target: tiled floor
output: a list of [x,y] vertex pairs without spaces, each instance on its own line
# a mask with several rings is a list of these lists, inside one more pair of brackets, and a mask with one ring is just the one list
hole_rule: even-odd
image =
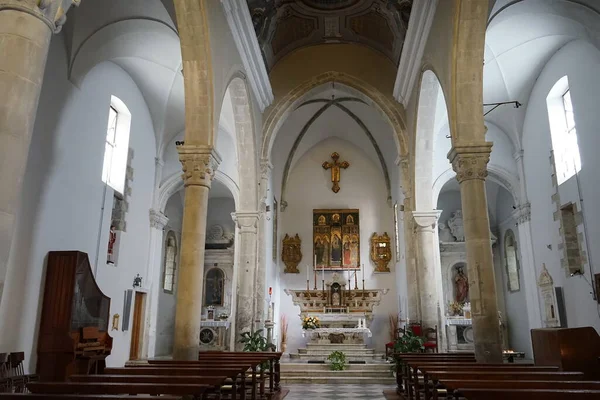
[[383,391],[395,387],[386,385],[360,385],[354,384],[338,385],[316,384],[291,384],[284,387],[291,390],[284,400],[321,400],[363,399],[384,400]]

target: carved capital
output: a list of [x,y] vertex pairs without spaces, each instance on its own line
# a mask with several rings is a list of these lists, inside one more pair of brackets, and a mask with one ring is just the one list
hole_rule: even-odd
[[512,214],[514,218],[518,224],[522,224],[531,220],[531,207],[530,203],[527,203],[520,205],[514,210]]
[[154,209],[150,209],[149,214],[150,224],[151,228],[153,228],[161,230],[166,226],[169,220],[163,213]]
[[429,231],[434,232],[438,220],[440,216],[442,211],[438,210],[433,210],[431,211],[413,211],[412,213],[415,224],[416,231]]
[[54,33],[59,33],[66,20],[66,15],[69,9],[73,6],[78,6],[81,0],[0,0],[0,10],[5,9],[11,9],[21,11],[37,17],[44,21]]
[[492,143],[487,142],[483,145],[469,146],[454,146],[448,154],[448,158],[452,164],[453,168],[456,173],[456,177],[459,183],[473,179],[485,180],[488,174],[487,167],[490,157]]
[[260,217],[260,212],[256,211],[242,211],[231,213],[232,219],[236,223],[238,228],[240,229],[240,233],[256,233],[257,229],[258,221]]
[[269,161],[268,159],[261,159],[260,166],[260,175],[261,180],[269,180],[273,166]]
[[181,145],[177,147],[182,165],[184,186],[204,186],[210,188],[212,180],[221,161],[221,158],[212,146],[200,145]]

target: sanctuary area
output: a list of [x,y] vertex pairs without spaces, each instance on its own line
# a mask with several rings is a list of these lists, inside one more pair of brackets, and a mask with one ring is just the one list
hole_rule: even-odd
[[585,0],[0,0],[0,399],[38,395],[88,399],[98,396],[149,398],[257,399],[436,398],[553,400],[600,398],[600,265],[600,217],[599,162],[600,134],[600,1]]

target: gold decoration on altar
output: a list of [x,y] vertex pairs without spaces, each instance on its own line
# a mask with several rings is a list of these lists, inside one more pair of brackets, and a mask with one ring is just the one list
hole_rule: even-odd
[[293,237],[286,234],[282,242],[282,260],[286,266],[284,272],[285,273],[299,273],[298,265],[302,259],[301,244],[301,240],[297,234]]
[[340,189],[339,183],[341,178],[340,173],[340,168],[346,169],[350,166],[349,162],[345,161],[341,162],[338,161],[340,156],[337,152],[331,153],[331,158],[333,159],[333,163],[327,161],[322,164],[322,167],[326,170],[331,168],[331,180],[333,184],[332,189],[333,193],[338,193]]
[[392,256],[391,249],[391,242],[390,238],[386,232],[381,236],[374,232],[371,238],[371,260],[377,264],[377,267],[375,268],[375,272],[390,272],[388,265],[391,260]]
[[330,270],[355,270],[360,269],[360,242],[359,209],[335,209],[331,210],[323,209],[313,209],[313,257],[315,270],[323,269]]

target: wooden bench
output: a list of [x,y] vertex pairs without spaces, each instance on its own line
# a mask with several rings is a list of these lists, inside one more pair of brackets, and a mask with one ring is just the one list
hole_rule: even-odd
[[598,400],[600,397],[600,390],[567,390],[557,389],[553,390],[547,389],[467,389],[459,388],[459,391],[469,400],[557,400]]
[[448,393],[453,394],[455,399],[461,398],[461,393],[459,388],[468,389],[531,389],[552,390],[556,389],[569,390],[600,390],[600,381],[564,381],[552,380],[548,381],[536,380],[531,381],[525,380],[457,380],[445,379],[439,382],[447,389]]
[[119,394],[127,394],[131,395],[135,394],[154,395],[178,395],[183,396],[187,395],[200,396],[210,388],[210,385],[204,384],[184,384],[162,383],[107,383],[85,382],[37,382],[28,384],[28,389],[31,393],[48,394],[110,394],[114,395]]
[[[125,399],[130,400],[134,399],[137,400],[157,400],[157,396],[137,396],[133,397],[129,395],[96,395],[74,394],[45,394],[23,393],[0,393],[0,399],[11,400],[43,399],[54,400],[121,400]],[[161,396],[159,400],[181,400],[182,396]]]

